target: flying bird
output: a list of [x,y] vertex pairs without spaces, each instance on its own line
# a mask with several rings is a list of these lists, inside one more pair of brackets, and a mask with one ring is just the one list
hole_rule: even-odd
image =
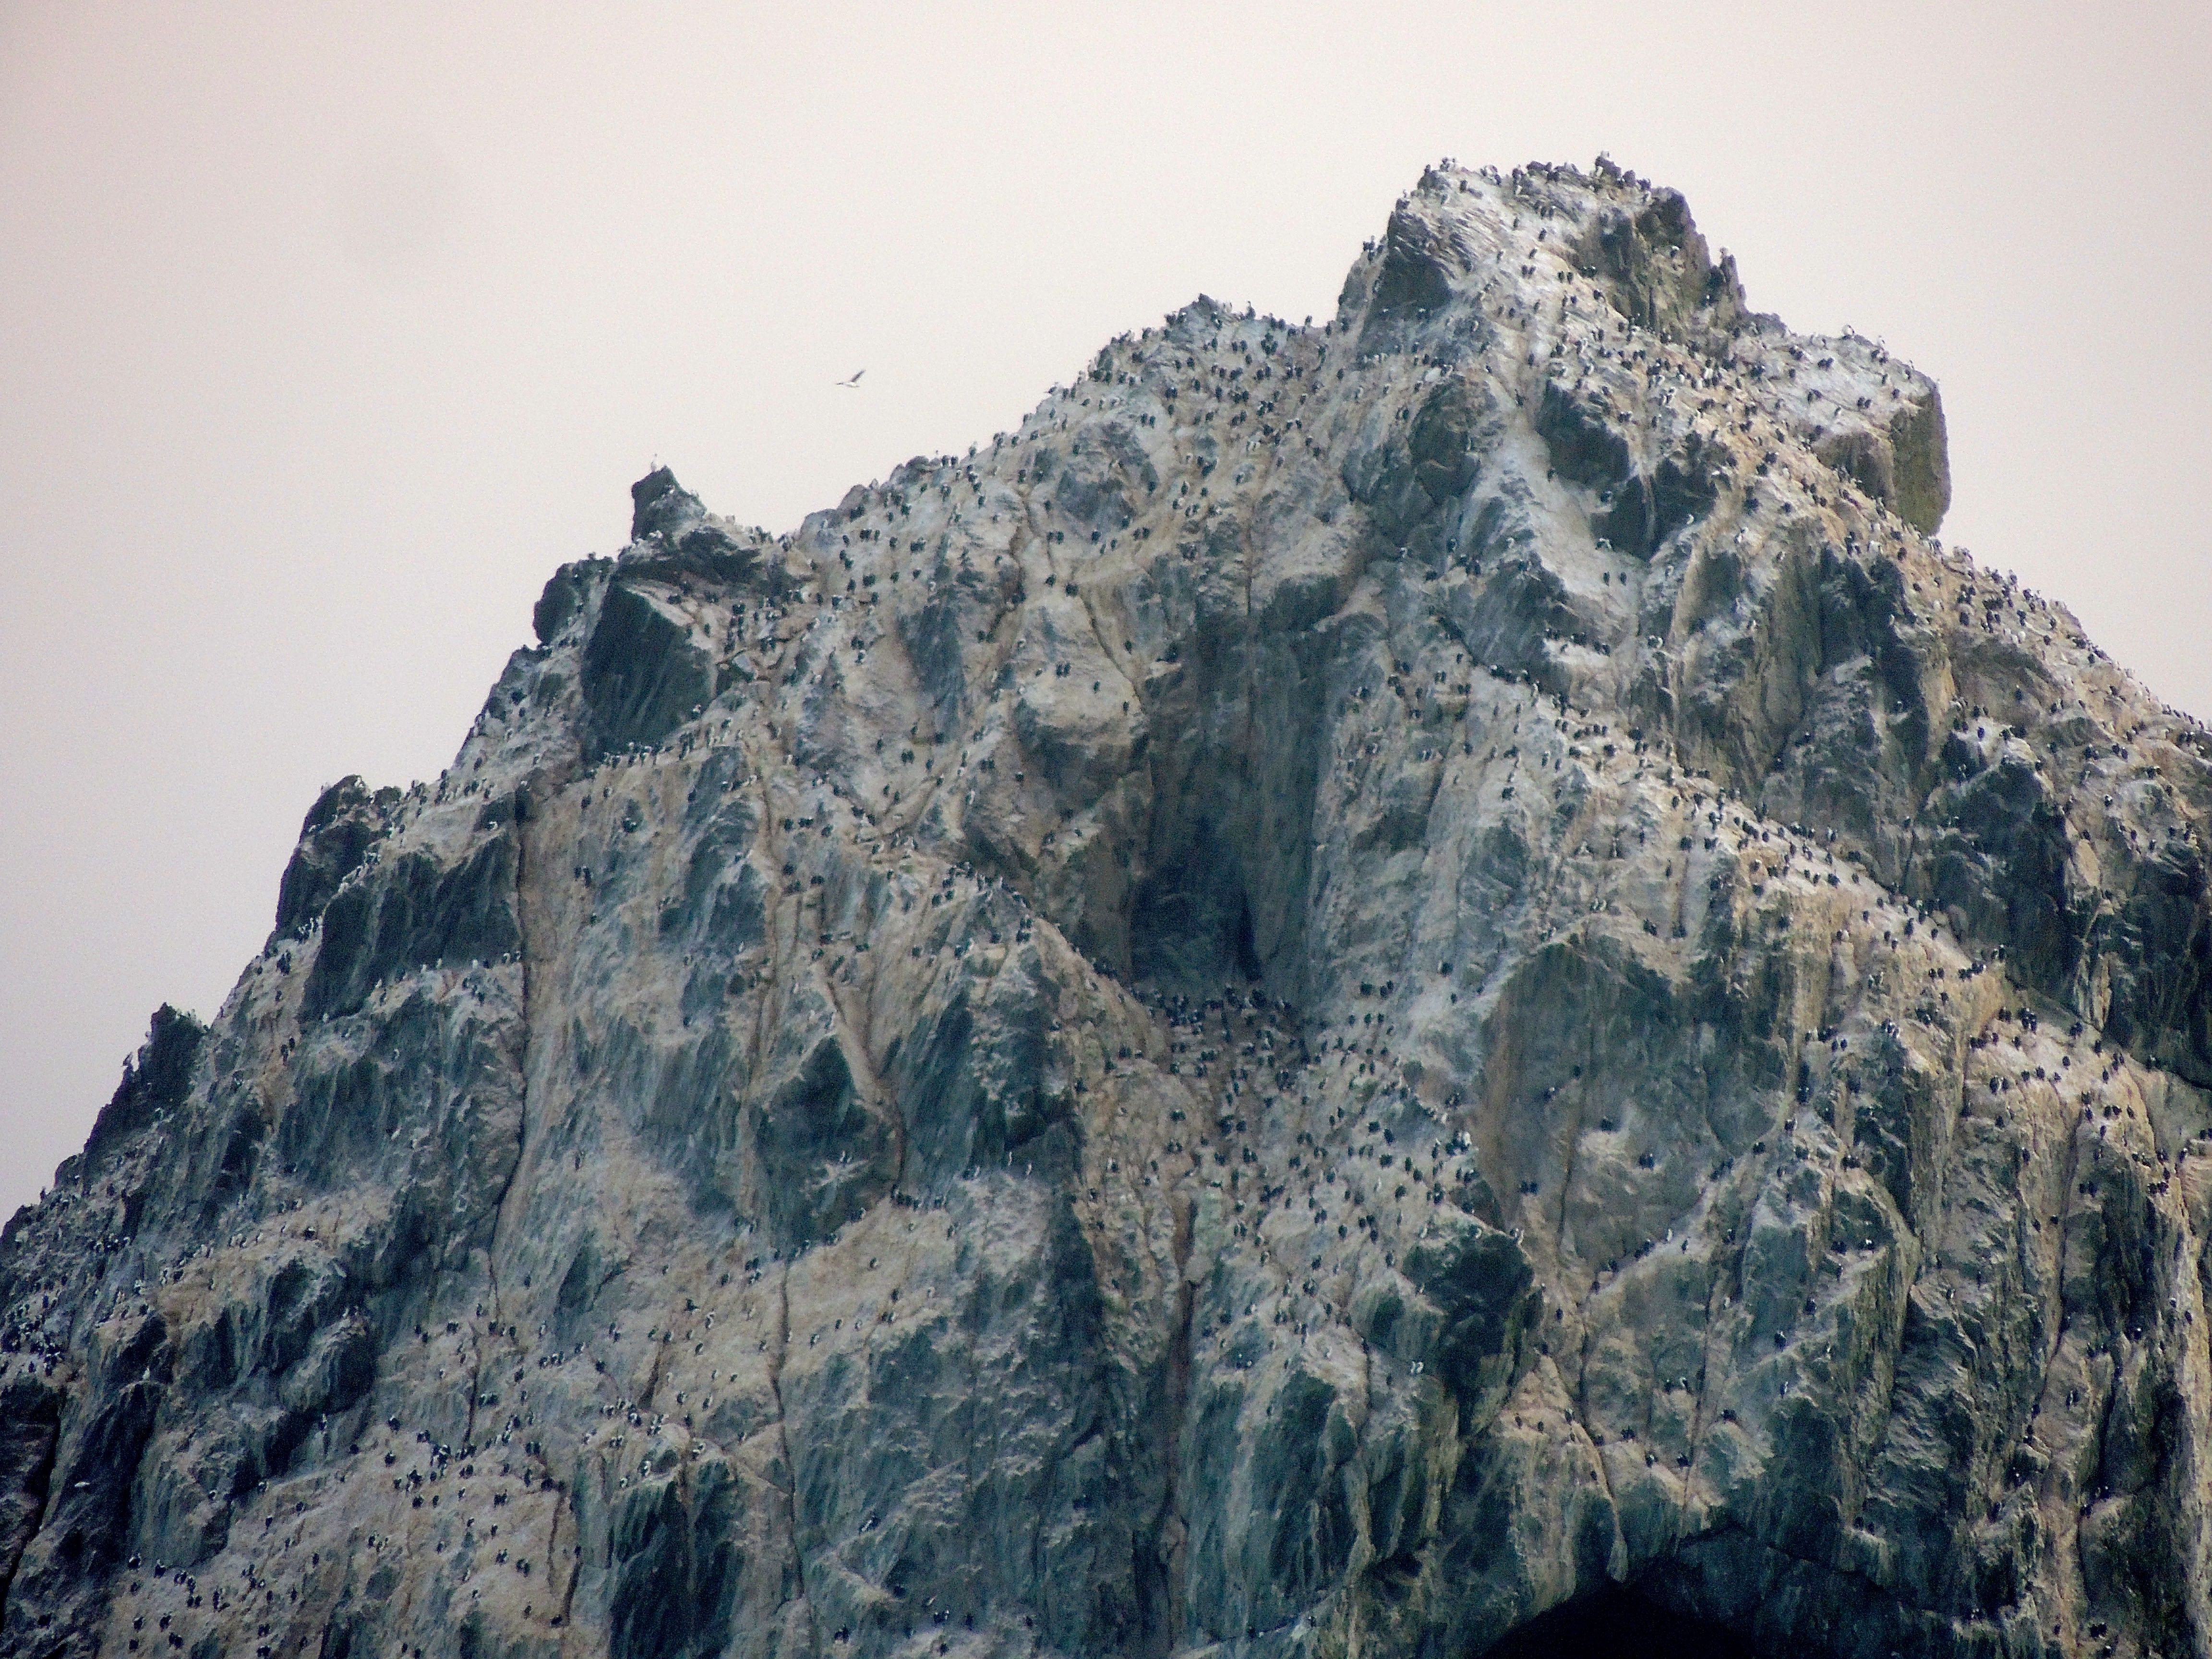
[[854,372],[849,379],[835,383],[837,387],[843,389],[856,389],[866,370]]

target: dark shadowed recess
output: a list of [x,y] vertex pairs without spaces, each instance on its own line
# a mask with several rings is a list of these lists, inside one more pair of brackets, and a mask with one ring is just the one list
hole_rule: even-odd
[[1612,1585],[1553,1609],[1517,1629],[1488,1650],[1483,1659],[1752,1659],[1752,1650],[1744,1639],[1723,1626],[1656,1607],[1626,1588]]
[[1151,873],[1138,885],[1130,921],[1131,963],[1137,979],[1175,994],[1201,996],[1214,992],[1232,977],[1257,982],[1264,973],[1254,934],[1252,908],[1237,854],[1200,818],[1187,850]]

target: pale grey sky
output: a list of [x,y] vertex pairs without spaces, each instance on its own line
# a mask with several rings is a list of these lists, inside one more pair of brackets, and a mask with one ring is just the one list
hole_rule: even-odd
[[1427,161],[1616,161],[1686,192],[1708,237],[1736,252],[1753,301],[1802,330],[1875,333],[1941,381],[1953,439],[1952,539],[2062,599],[2170,702],[2212,713],[2206,484],[2212,480],[2212,8],[2191,4],[1113,6],[126,5],[11,3],[0,11],[0,1214],[33,1195],[82,1137],[161,1000],[210,1014],[264,934],[298,820],[321,786],[349,772],[402,785],[446,764],[556,563],[623,542],[630,481],[662,459],[714,508],[780,528],[912,454],[954,449],[1003,428],[1105,342],[1206,292],[1295,318],[1328,313],[1350,259]]

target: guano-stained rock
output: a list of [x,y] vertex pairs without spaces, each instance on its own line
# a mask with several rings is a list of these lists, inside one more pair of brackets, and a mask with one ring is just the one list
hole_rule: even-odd
[[2206,734],[2107,662],[2067,613],[1934,540],[1949,489],[1935,385],[1863,337],[1808,338],[1753,312],[1674,195],[1605,165],[1426,173],[1352,270],[1336,318],[1305,328],[1201,301],[1110,346],[1012,432],[960,457],[919,458],[780,537],[717,518],[662,469],[635,487],[631,545],[560,570],[450,769],[404,792],[339,784],[307,816],[268,944],[207,1025],[164,1009],[82,1156],[0,1237],[0,1652],[13,1656],[1128,1656],[1513,1655],[1636,1636],[1739,1655],[2206,1655],[2212,1036]]

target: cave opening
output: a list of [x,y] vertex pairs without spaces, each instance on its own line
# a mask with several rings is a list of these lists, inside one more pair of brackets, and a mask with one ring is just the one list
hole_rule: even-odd
[[1752,1659],[1752,1649],[1745,1638],[1721,1625],[1659,1607],[1626,1587],[1611,1585],[1553,1608],[1513,1631],[1486,1650],[1484,1659]]
[[1262,979],[1263,970],[1257,949],[1249,897],[1240,892],[1238,918],[1234,945],[1234,953],[1237,972],[1246,981],[1255,982]]
[[1258,947],[1255,921],[1240,859],[1234,846],[1202,819],[1196,823],[1188,845],[1153,866],[1136,886],[1128,921],[1133,978],[1173,994],[1198,997],[1217,994],[1232,978],[1255,984],[1265,978],[1266,968]]

